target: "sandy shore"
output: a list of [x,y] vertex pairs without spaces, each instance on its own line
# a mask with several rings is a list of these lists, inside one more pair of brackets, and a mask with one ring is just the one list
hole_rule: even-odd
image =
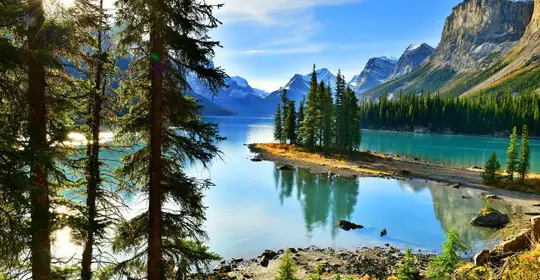
[[368,161],[348,161],[344,164],[337,166],[291,157],[286,154],[277,154],[271,152],[262,145],[250,144],[248,147],[255,157],[265,160],[307,169],[314,173],[326,173],[331,172],[339,176],[350,177],[390,177],[398,179],[409,179],[414,178],[446,183],[450,186],[458,184],[462,188],[467,188],[478,195],[492,194],[496,195],[514,206],[518,205],[522,207],[524,212],[535,213],[540,212],[540,195],[501,189],[485,185],[479,174],[483,171],[479,169],[449,167],[422,162],[417,159],[400,156],[400,157],[382,154],[372,153],[372,160]]

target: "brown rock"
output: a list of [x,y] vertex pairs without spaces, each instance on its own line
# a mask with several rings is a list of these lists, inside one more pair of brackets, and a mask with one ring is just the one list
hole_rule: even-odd
[[503,253],[514,252],[519,252],[530,248],[531,242],[531,233],[528,229],[515,236],[511,239],[507,241],[505,241],[496,246],[496,247],[499,251]]
[[491,255],[489,250],[482,250],[482,251],[476,254],[473,259],[476,266],[482,266],[485,264],[490,262],[490,257]]
[[536,216],[536,217],[531,218],[531,232],[532,230],[531,238],[533,242],[540,242],[540,216]]
[[497,210],[493,210],[488,213],[484,215],[480,214],[471,221],[471,224],[477,226],[493,228],[501,228],[510,222],[509,216],[506,214],[504,214]]

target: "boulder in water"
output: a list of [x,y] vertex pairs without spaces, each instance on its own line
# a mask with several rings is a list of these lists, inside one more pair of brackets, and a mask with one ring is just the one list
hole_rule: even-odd
[[348,231],[352,229],[360,229],[364,227],[362,225],[358,225],[354,223],[344,220],[338,220],[337,225],[342,229],[346,231]]
[[499,211],[494,209],[490,209],[490,211],[486,213],[481,213],[476,216],[471,222],[472,225],[483,227],[494,228],[501,228],[503,227],[510,222],[509,216],[506,214],[504,214]]

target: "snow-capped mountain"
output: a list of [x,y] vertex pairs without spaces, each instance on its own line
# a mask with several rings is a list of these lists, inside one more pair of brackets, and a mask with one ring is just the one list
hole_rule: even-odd
[[[311,81],[312,73],[310,73],[305,75],[297,74],[294,75],[285,86],[271,93],[266,99],[269,100],[274,100],[272,99],[280,100],[280,95],[284,88],[286,89],[288,98],[297,102],[297,103],[308,93]],[[326,68],[322,68],[317,70],[316,69],[317,81],[318,83],[323,82],[328,86],[335,90],[336,85],[336,76],[332,73]]]
[[388,78],[388,77],[393,71],[397,61],[395,58],[389,57],[383,56],[385,57],[378,57],[369,59],[363,70],[360,74],[356,75],[352,78],[348,84],[356,93],[360,93],[364,91],[368,90],[379,85]]
[[403,76],[410,73],[420,67],[423,62],[434,53],[435,49],[427,44],[422,42],[421,44],[411,45],[408,47],[399,59],[395,66],[393,71],[386,81],[394,80]]
[[258,108],[263,105],[264,91],[252,88],[249,84],[246,79],[238,76],[228,77],[225,81],[226,86],[219,89],[217,93],[213,94],[207,86],[199,81],[195,76],[191,76],[187,79],[193,91],[196,95],[206,98],[205,102],[208,101],[224,109],[240,115],[258,115]]

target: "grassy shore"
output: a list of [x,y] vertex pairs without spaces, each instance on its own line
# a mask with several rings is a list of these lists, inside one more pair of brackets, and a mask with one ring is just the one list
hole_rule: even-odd
[[483,183],[480,175],[483,170],[476,168],[457,168],[421,162],[416,159],[400,156],[393,156],[365,151],[359,151],[349,155],[343,155],[310,151],[296,145],[269,143],[249,144],[251,151],[257,153],[265,159],[321,171],[331,171],[337,174],[347,176],[355,175],[359,176],[410,177],[446,182],[450,184],[457,183],[472,187],[489,190],[494,188],[516,192],[535,194],[540,195],[540,174],[529,174],[526,179],[525,184],[519,184],[517,180],[510,182],[504,181],[492,186],[488,186]]

